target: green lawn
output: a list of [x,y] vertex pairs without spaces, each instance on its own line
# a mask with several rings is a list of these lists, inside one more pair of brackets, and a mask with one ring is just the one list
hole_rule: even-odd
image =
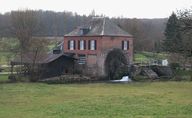
[[168,55],[164,53],[160,53],[146,52],[138,52],[134,54],[134,62],[138,63],[142,63],[140,62],[145,63],[146,63],[150,61],[152,59],[158,60],[167,59],[168,57],[167,58]]
[[[16,53],[14,53],[11,51],[10,50],[10,49],[15,50],[20,48],[18,48],[19,46],[19,41],[15,38],[5,37],[1,38],[0,36],[0,66],[3,65],[8,65],[11,59],[13,59]],[[60,40],[59,40],[48,39],[44,41],[47,41],[47,45],[44,46],[47,47],[47,51],[49,51],[56,46],[57,42],[61,41]]]
[[0,84],[0,118],[192,118],[192,82],[153,82],[151,83],[147,82],[142,83],[120,84],[109,84],[105,83],[91,84],[61,84],[51,85],[39,83],[20,83]]
[[9,52],[1,52],[0,50],[0,65],[5,65],[9,64],[9,60],[11,60],[14,56],[15,55]]
[[0,74],[0,82],[4,82],[8,80],[8,75],[6,74]]

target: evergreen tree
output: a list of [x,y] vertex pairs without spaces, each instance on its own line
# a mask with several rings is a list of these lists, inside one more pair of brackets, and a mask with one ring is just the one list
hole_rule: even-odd
[[182,49],[181,50],[182,44],[182,42],[179,29],[179,20],[176,15],[177,14],[173,13],[172,14],[169,18],[166,26],[165,33],[164,32],[166,39],[164,41],[164,49],[165,51],[179,53]]

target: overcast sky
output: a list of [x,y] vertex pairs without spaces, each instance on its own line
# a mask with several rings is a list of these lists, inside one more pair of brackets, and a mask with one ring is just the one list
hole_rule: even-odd
[[95,10],[96,14],[102,15],[101,14],[111,17],[117,17],[138,18],[163,18],[167,17],[174,11],[175,11],[186,8],[190,8],[192,5],[192,0],[0,0],[0,12],[3,13],[13,10],[24,9],[28,8],[37,10],[38,9],[46,10],[63,11],[67,11],[76,12],[81,15],[86,13],[86,15],[90,14],[92,10]]

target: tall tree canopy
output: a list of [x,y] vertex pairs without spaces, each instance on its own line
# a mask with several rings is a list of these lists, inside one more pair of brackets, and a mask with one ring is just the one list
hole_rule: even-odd
[[[165,33],[166,39],[164,42],[164,46],[166,50],[167,51],[172,53],[176,53],[182,56],[183,57],[182,62],[182,63],[184,67],[190,63],[191,63],[192,66],[192,9],[190,10],[182,10],[177,13],[177,17],[174,13],[169,17],[168,23],[167,21],[167,26],[165,30]],[[178,61],[180,61],[179,59]]]
[[164,46],[166,51],[174,53],[179,53],[186,57],[192,56],[192,10],[186,10],[178,12],[178,16],[174,13],[169,17],[165,31],[166,40],[165,38],[164,42]]
[[180,30],[182,37],[183,48],[182,53],[185,57],[191,57],[192,55],[192,9],[188,10],[180,11],[179,14]]
[[176,15],[177,14],[173,13],[172,14],[169,18],[166,26],[165,33],[164,32],[166,39],[164,41],[164,47],[165,51],[172,52],[176,52],[177,54],[180,50],[181,51],[182,42],[180,33],[179,24],[179,20]]
[[22,51],[27,50],[30,44],[29,44],[31,39],[35,32],[37,32],[38,28],[38,21],[36,12],[32,10],[24,10],[22,11],[12,11],[11,13],[12,29],[15,36],[16,36],[20,43],[20,48]]
[[[163,32],[165,28],[165,23],[167,22],[167,18],[155,19],[151,19],[121,18],[112,18],[109,20],[112,20],[117,24],[123,29],[128,32],[134,36],[134,50],[137,51],[153,51],[156,42],[160,42],[164,39],[164,35]],[[75,28],[79,26],[83,26],[89,22],[94,15],[95,17],[94,10],[89,16],[81,15],[76,14],[78,13],[66,12],[68,11],[60,12],[59,12],[38,10],[34,11],[37,17],[39,23],[40,30],[38,30],[38,32],[33,33],[33,35],[38,36],[62,36],[70,32]],[[11,22],[11,18],[12,18],[11,14],[20,11],[12,11],[12,13],[0,14],[0,37],[14,37],[12,33],[11,31],[10,33]],[[158,46],[157,44],[156,47]]]

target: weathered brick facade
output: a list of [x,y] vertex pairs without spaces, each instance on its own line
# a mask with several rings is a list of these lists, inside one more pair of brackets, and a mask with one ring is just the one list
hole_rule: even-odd
[[[100,76],[105,75],[104,68],[104,62],[107,55],[109,51],[115,48],[119,48],[122,49],[125,54],[127,58],[129,63],[132,63],[133,59],[133,37],[130,35],[126,35],[120,34],[122,35],[115,34],[117,31],[112,34],[106,34],[101,31],[103,33],[99,34],[97,33],[89,35],[76,35],[72,33],[74,35],[65,35],[64,38],[64,52],[67,53],[74,53],[79,60],[80,60],[79,63],[81,64],[85,64],[87,68],[83,68],[88,70],[86,71],[88,74]],[[126,47],[124,47],[124,42],[126,43]],[[83,42],[81,45],[81,41]],[[106,22],[105,20],[104,24]],[[104,25],[103,28],[105,28]]]

